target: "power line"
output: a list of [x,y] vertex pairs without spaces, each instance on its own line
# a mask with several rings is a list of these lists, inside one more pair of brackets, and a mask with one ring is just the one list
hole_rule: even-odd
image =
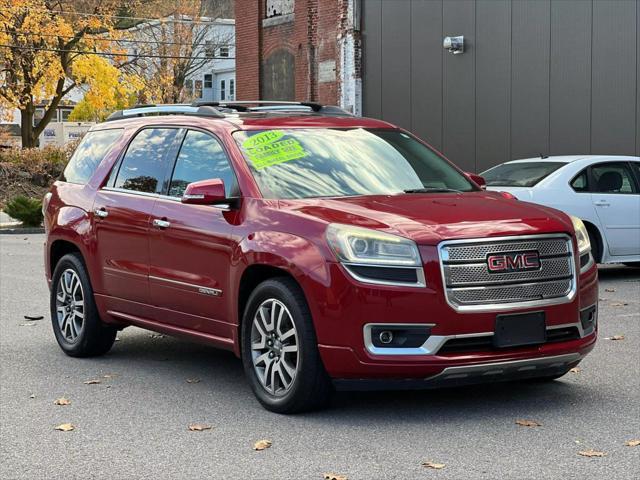
[[[176,42],[164,41],[148,40],[126,39],[119,39],[111,37],[85,37],[86,39],[99,41],[122,42],[138,44],[178,45],[187,46],[207,46],[207,43],[194,43]],[[4,29],[0,29],[0,31],[7,33],[25,36],[41,37],[64,38],[70,39],[75,37],[72,35],[46,34],[13,31]],[[215,43],[215,47],[226,46],[233,46],[236,44],[230,43]]]
[[207,60],[226,60],[230,59],[235,60],[235,57],[205,56],[207,57],[197,56],[165,55],[149,54],[133,54],[123,53],[101,52],[92,52],[80,50],[62,49],[39,47],[33,47],[14,45],[0,44],[0,47],[15,49],[34,51],[45,51],[63,53],[77,53],[87,55],[94,55],[112,57],[124,57],[147,58],[178,59]]
[[[139,20],[143,22],[160,22],[177,23],[200,24],[210,24],[215,23],[218,19],[217,18],[210,20],[194,20],[178,18],[171,18],[168,16],[160,18],[136,17],[132,17],[119,15],[94,13],[70,11],[30,8],[26,8],[26,10],[49,13],[67,15],[75,15],[88,17],[109,18],[113,18],[123,20]],[[200,19],[209,17],[197,17]]]

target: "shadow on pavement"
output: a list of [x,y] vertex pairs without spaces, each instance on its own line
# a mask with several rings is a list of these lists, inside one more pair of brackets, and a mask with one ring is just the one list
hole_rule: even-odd
[[604,280],[640,280],[640,268],[626,266],[621,264],[610,264],[608,265],[599,265],[598,270],[599,279]]

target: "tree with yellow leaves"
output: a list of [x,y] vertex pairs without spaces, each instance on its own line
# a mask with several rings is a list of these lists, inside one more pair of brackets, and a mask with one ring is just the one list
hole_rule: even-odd
[[[86,100],[96,111],[116,104],[118,98],[127,97],[140,86],[135,77],[120,70],[117,64],[126,60],[125,51],[112,39],[118,36],[117,25],[123,18],[117,14],[123,11],[125,2],[121,0],[0,0],[0,108],[9,109],[18,108],[21,114],[21,135],[23,148],[34,147],[39,135],[54,117],[57,108],[68,94],[79,85],[88,86]],[[44,115],[39,121],[34,122],[36,106],[44,104]],[[130,8],[135,2],[128,0],[125,8]]]

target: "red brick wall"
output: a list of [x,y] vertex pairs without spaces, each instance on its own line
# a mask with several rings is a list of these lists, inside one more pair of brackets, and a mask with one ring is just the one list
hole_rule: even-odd
[[[260,62],[277,49],[286,49],[295,56],[295,98],[300,101],[307,100],[318,101],[325,104],[337,104],[339,100],[339,73],[340,53],[338,47],[338,38],[343,27],[348,0],[295,0],[295,21],[272,26],[263,26],[265,0],[236,0],[235,5],[236,29],[236,79],[237,99],[254,99],[259,97],[260,87]],[[320,82],[320,68],[322,63],[323,80],[330,79],[329,68],[331,61],[335,62],[335,70],[334,80]]]

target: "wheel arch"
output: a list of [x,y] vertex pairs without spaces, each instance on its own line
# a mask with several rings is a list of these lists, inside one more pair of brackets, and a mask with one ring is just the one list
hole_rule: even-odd
[[603,259],[605,254],[604,249],[605,251],[605,246],[604,239],[601,233],[599,228],[593,223],[587,220],[583,220],[583,222],[588,231],[594,235],[597,241],[597,245],[598,259],[595,254],[594,256],[596,263],[601,263]]

